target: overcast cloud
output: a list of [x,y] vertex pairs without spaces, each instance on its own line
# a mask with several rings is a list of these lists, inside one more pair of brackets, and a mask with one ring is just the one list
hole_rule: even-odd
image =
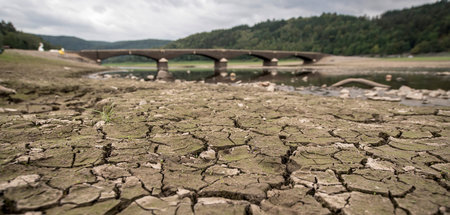
[[128,1],[118,0],[78,0],[74,1],[64,0],[0,0],[0,19],[11,21],[20,30],[31,33],[51,35],[65,35],[74,36],[89,40],[97,40],[110,41],[147,39],[151,38],[175,40],[195,33],[233,27],[242,24],[252,25],[268,19],[286,19],[300,16],[305,17],[319,15],[324,12],[335,12],[339,14],[346,14],[360,16],[364,15],[373,16],[379,15],[387,10],[398,9],[434,2],[437,0],[132,0]]

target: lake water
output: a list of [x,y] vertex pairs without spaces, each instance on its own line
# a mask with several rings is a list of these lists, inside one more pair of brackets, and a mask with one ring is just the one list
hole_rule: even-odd
[[[450,68],[408,68],[376,69],[361,71],[354,70],[338,71],[322,71],[316,68],[300,68],[276,69],[264,70],[260,68],[248,69],[228,69],[215,77],[213,69],[193,68],[170,68],[169,70],[175,79],[179,79],[189,81],[204,81],[208,83],[213,83],[222,82],[226,83],[241,82],[262,82],[267,81],[281,85],[298,87],[331,85],[342,80],[349,78],[363,78],[391,86],[392,89],[397,89],[403,85],[416,89],[426,89],[435,90],[437,89],[450,90]],[[108,74],[123,77],[130,77],[134,76],[140,79],[148,80],[149,75],[155,77],[157,73],[156,69],[145,69],[121,68],[116,71],[106,73]],[[371,87],[360,84],[347,84],[346,87],[372,88]],[[387,75],[392,77],[387,81]]]

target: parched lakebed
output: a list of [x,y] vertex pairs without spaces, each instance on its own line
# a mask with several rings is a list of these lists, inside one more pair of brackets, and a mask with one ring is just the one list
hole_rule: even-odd
[[[12,70],[20,74],[4,73],[3,85],[16,89],[17,93],[2,100],[0,118],[0,206],[3,213],[43,212],[47,214],[304,214],[448,214],[450,201],[448,179],[450,154],[449,129],[450,109],[446,107],[413,107],[391,102],[316,96],[283,91],[270,92],[264,87],[250,85],[242,86],[185,82],[142,82],[123,79],[94,80],[80,77],[86,70],[70,65],[65,69],[59,64],[45,70],[29,68]],[[53,79],[43,78],[39,85],[31,81],[43,76],[33,74],[38,72],[54,74]]]

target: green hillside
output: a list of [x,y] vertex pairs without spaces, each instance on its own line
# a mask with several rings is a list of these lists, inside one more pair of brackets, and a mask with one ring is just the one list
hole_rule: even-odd
[[389,11],[376,18],[348,16],[326,13],[319,16],[304,18],[300,17],[287,20],[269,20],[250,27],[246,25],[239,26],[229,29],[217,30],[195,34],[168,44],[165,48],[217,48],[250,49],[293,50],[311,51],[342,55],[382,54],[420,53],[450,51],[450,39],[449,35],[450,23],[450,3],[446,0],[434,3],[402,10]]
[[84,49],[136,49],[155,48],[163,46],[172,41],[168,40],[148,39],[144,40],[124,41],[113,42],[95,41],[89,41],[81,39],[76,37],[64,36],[59,36],[37,35],[42,38],[46,41],[52,44],[63,47],[68,50],[74,50],[76,51]]
[[32,34],[25,33],[20,31],[17,31],[13,24],[10,22],[6,22],[2,20],[0,23],[0,49],[4,46],[12,48],[23,49],[36,49],[39,47],[39,43],[44,43],[44,46],[48,49],[53,48],[55,47],[46,42],[41,38]]

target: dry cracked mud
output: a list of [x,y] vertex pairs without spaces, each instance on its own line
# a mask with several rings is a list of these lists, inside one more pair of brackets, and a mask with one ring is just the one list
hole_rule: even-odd
[[[450,168],[450,109],[446,107],[411,107],[385,102],[312,96],[286,92],[267,92],[262,88],[190,83],[137,82],[126,80],[88,80],[84,78],[60,77],[58,84],[49,90],[42,86],[31,88],[23,84],[26,80],[5,76],[8,87],[16,87],[18,94],[3,100],[2,107],[18,111],[0,113],[0,213],[9,214],[262,214],[445,214],[450,212],[449,174]],[[113,107],[110,116],[101,118],[102,107]]]

